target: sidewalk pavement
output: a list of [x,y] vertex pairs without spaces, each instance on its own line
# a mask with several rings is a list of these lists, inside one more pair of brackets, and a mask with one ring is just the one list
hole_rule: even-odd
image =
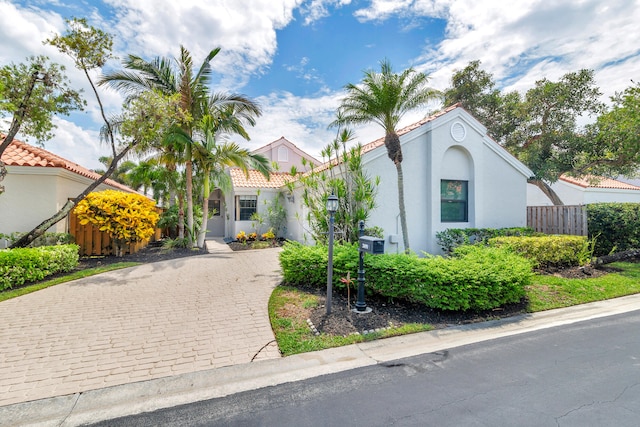
[[236,393],[381,363],[426,353],[430,353],[478,342],[624,313],[640,309],[640,294],[627,297],[493,321],[402,336],[281,358],[275,358],[181,374],[70,394],[0,407],[0,424],[10,426],[76,426],[198,401],[230,395]]

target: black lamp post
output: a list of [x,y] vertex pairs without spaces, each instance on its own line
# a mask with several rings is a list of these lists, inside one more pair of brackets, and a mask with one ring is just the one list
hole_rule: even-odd
[[332,299],[333,261],[333,252],[334,230],[334,213],[338,210],[339,202],[338,197],[332,193],[327,199],[326,206],[328,212],[330,216],[329,221],[328,265],[327,272],[327,286],[326,309],[327,316],[331,313]]

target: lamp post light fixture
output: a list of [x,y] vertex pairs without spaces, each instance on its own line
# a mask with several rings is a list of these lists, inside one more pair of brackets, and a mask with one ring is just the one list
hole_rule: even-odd
[[326,208],[330,216],[329,221],[329,231],[328,256],[327,279],[326,313],[328,316],[331,312],[332,302],[332,292],[333,270],[333,252],[334,230],[334,215],[338,209],[339,203],[338,197],[332,193],[328,198],[326,204]]

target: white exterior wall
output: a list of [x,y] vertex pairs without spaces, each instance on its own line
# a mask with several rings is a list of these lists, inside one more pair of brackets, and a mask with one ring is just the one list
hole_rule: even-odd
[[[69,198],[75,197],[86,189],[94,181],[61,168],[22,166],[7,166],[8,173],[3,182],[6,191],[0,196],[0,233],[9,234],[16,232],[28,232],[61,209]],[[62,220],[50,228],[48,232],[68,233],[68,221]],[[99,191],[114,188],[103,183],[94,191]],[[0,248],[6,247],[6,242],[0,239]]]
[[526,217],[527,195],[527,177],[501,158],[492,148],[502,148],[489,144],[485,144],[482,172],[483,176],[481,205],[482,211],[475,227],[484,228],[525,227],[527,223]]
[[[252,221],[248,220],[243,221],[235,220],[236,216],[236,209],[235,196],[242,196],[246,195],[257,196],[257,213],[265,213],[267,208],[266,204],[272,202],[280,193],[280,189],[265,189],[245,188],[240,188],[229,194],[226,198],[226,207],[228,218],[225,234],[226,237],[234,238],[241,230],[248,234],[256,231]],[[260,233],[264,233],[268,231],[269,225],[265,224],[260,228]],[[281,204],[286,207],[285,203],[281,200]]]
[[287,218],[286,229],[283,236],[287,239],[307,243],[313,243],[307,233],[306,226],[306,219],[308,211],[303,204],[301,195],[302,191],[299,186],[297,187],[291,195],[286,190],[284,193],[283,202],[282,202],[287,212]]
[[[435,254],[442,253],[435,239],[436,232],[449,228],[490,227],[494,228],[520,226],[526,226],[526,181],[529,170],[503,150],[498,144],[486,137],[486,129],[462,109],[457,109],[402,136],[404,185],[409,241],[412,250],[420,255],[422,251]],[[404,248],[399,217],[396,168],[387,155],[384,146],[363,155],[363,163],[370,174],[380,176],[381,180],[377,198],[378,206],[371,214],[368,226],[380,226],[385,230],[385,251],[390,252],[402,252]],[[463,223],[440,222],[440,183],[441,179],[463,180],[468,181],[468,221]],[[392,242],[396,235],[397,243]],[[453,134],[460,140],[455,141]]]
[[[634,190],[590,187],[586,188],[560,180],[551,186],[565,205],[582,205],[586,204],[614,202],[625,203],[629,202],[634,203],[640,203],[640,191]],[[549,206],[553,204],[549,198],[535,185],[527,184],[527,206]]]
[[626,203],[640,203],[640,191],[634,190],[613,189],[595,188],[586,188],[584,194],[584,204],[611,202]]

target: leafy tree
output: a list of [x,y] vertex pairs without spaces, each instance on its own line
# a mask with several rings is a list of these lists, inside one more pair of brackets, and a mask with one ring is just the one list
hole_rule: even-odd
[[528,90],[522,105],[523,117],[522,122],[515,131],[505,138],[505,147],[514,154],[536,174],[528,181],[538,186],[556,204],[563,204],[551,189],[549,184],[555,182],[564,173],[575,174],[580,168],[578,161],[591,143],[582,129],[577,126],[578,118],[588,115],[597,115],[603,111],[605,105],[599,100],[601,93],[595,83],[593,71],[588,69],[566,74],[556,83],[545,79],[539,80],[532,89]]
[[636,83],[620,93],[615,94],[611,99],[613,104],[610,109],[598,117],[595,123],[588,127],[588,136],[593,143],[589,145],[590,151],[584,156],[580,171],[611,176],[620,174],[630,176],[637,175],[640,167],[640,83]]
[[[327,168],[311,168],[311,171],[300,176],[299,181],[302,185],[302,201],[308,212],[306,220],[310,227],[309,233],[316,242],[326,242],[329,224],[329,215],[326,209],[326,204],[328,196],[333,193],[339,198],[339,207],[334,218],[336,241],[355,242],[359,237],[359,222],[368,220],[370,213],[375,207],[375,200],[379,178],[371,178],[363,171],[361,159],[361,145],[347,148],[347,143],[354,139],[353,133],[347,129],[343,129],[335,140],[322,150],[322,156]],[[287,184],[288,190],[292,192],[295,186],[295,181]],[[291,175],[296,175],[297,171],[293,169]]]
[[596,116],[604,111],[604,104],[599,100],[601,93],[595,83],[593,71],[585,70],[565,74],[556,82],[541,78],[522,98],[515,92],[502,94],[496,90],[492,75],[480,69],[478,61],[473,61],[463,70],[454,74],[451,87],[445,93],[445,100],[459,102],[487,126],[489,134],[535,173],[528,181],[537,186],[556,204],[562,204],[562,200],[550,187],[562,174],[579,175],[597,171],[593,166],[602,163],[611,147],[607,144],[594,144],[594,133],[578,125],[578,119],[590,116]]
[[480,61],[472,61],[462,70],[454,72],[451,81],[451,87],[444,91],[444,104],[447,106],[459,103],[486,127],[489,135],[498,142],[504,142],[505,137],[515,131],[521,121],[520,109],[521,105],[521,98],[518,92],[502,93],[496,87],[493,75],[480,68]]
[[[58,35],[47,42],[72,57],[77,67],[83,71],[89,82],[97,100],[101,114],[105,123],[101,133],[101,138],[109,144],[112,154],[112,162],[104,174],[90,185],[74,199],[70,200],[55,214],[44,221],[11,245],[11,247],[23,247],[42,234],[53,225],[65,218],[75,205],[106,180],[115,170],[120,160],[126,156],[131,149],[137,146],[144,146],[155,140],[173,124],[172,120],[181,112],[177,105],[176,98],[166,97],[154,92],[148,93],[146,97],[131,101],[123,114],[112,121],[107,120],[100,98],[90,74],[91,70],[101,68],[111,56],[110,49],[113,41],[109,34],[88,25],[85,19],[67,20],[68,30],[64,35]],[[125,140],[116,141],[114,123]]]
[[399,209],[405,252],[410,250],[404,198],[404,187],[402,163],[403,158],[400,140],[396,129],[401,119],[405,113],[423,106],[432,101],[440,98],[440,92],[427,86],[428,78],[426,74],[418,72],[411,68],[399,73],[394,73],[391,64],[387,59],[380,62],[381,68],[380,73],[373,70],[365,71],[361,85],[349,84],[345,86],[347,93],[338,109],[338,118],[330,125],[335,126],[346,124],[351,124],[355,125],[373,122],[381,126],[385,132],[385,137],[384,141],[388,156],[394,163],[397,173],[398,197]]
[[116,247],[116,256],[124,255],[125,246],[132,243],[149,239],[154,233],[159,217],[153,202],[143,195],[112,190],[89,193],[86,198],[79,202],[74,210],[81,225],[92,224],[100,230],[108,233],[115,243]]
[[[34,137],[39,141],[50,139],[55,126],[52,121],[53,115],[58,114],[68,115],[72,110],[84,108],[85,103],[79,92],[70,88],[68,80],[64,73],[65,67],[50,62],[46,56],[32,56],[27,59],[27,63],[5,65],[0,70],[0,118],[11,117],[10,126],[0,145],[0,157],[13,140],[17,132]],[[0,181],[7,172],[4,163],[0,160]],[[0,194],[4,191],[0,186]]]
[[[208,86],[211,81],[211,69],[210,62],[220,51],[219,47],[209,52],[197,72],[194,72],[193,60],[189,51],[181,45],[180,57],[175,60],[175,67],[170,59],[158,57],[151,61],[147,61],[138,56],[129,55],[124,62],[126,71],[112,73],[104,77],[100,82],[131,95],[150,90],[157,90],[167,95],[179,94],[181,99],[181,109],[188,114],[187,119],[177,125],[188,138],[183,141],[184,155],[183,160],[185,165],[186,173],[187,228],[193,231],[193,147],[190,142],[193,138],[193,127],[208,111],[209,103]],[[257,116],[259,111],[256,106]]]

